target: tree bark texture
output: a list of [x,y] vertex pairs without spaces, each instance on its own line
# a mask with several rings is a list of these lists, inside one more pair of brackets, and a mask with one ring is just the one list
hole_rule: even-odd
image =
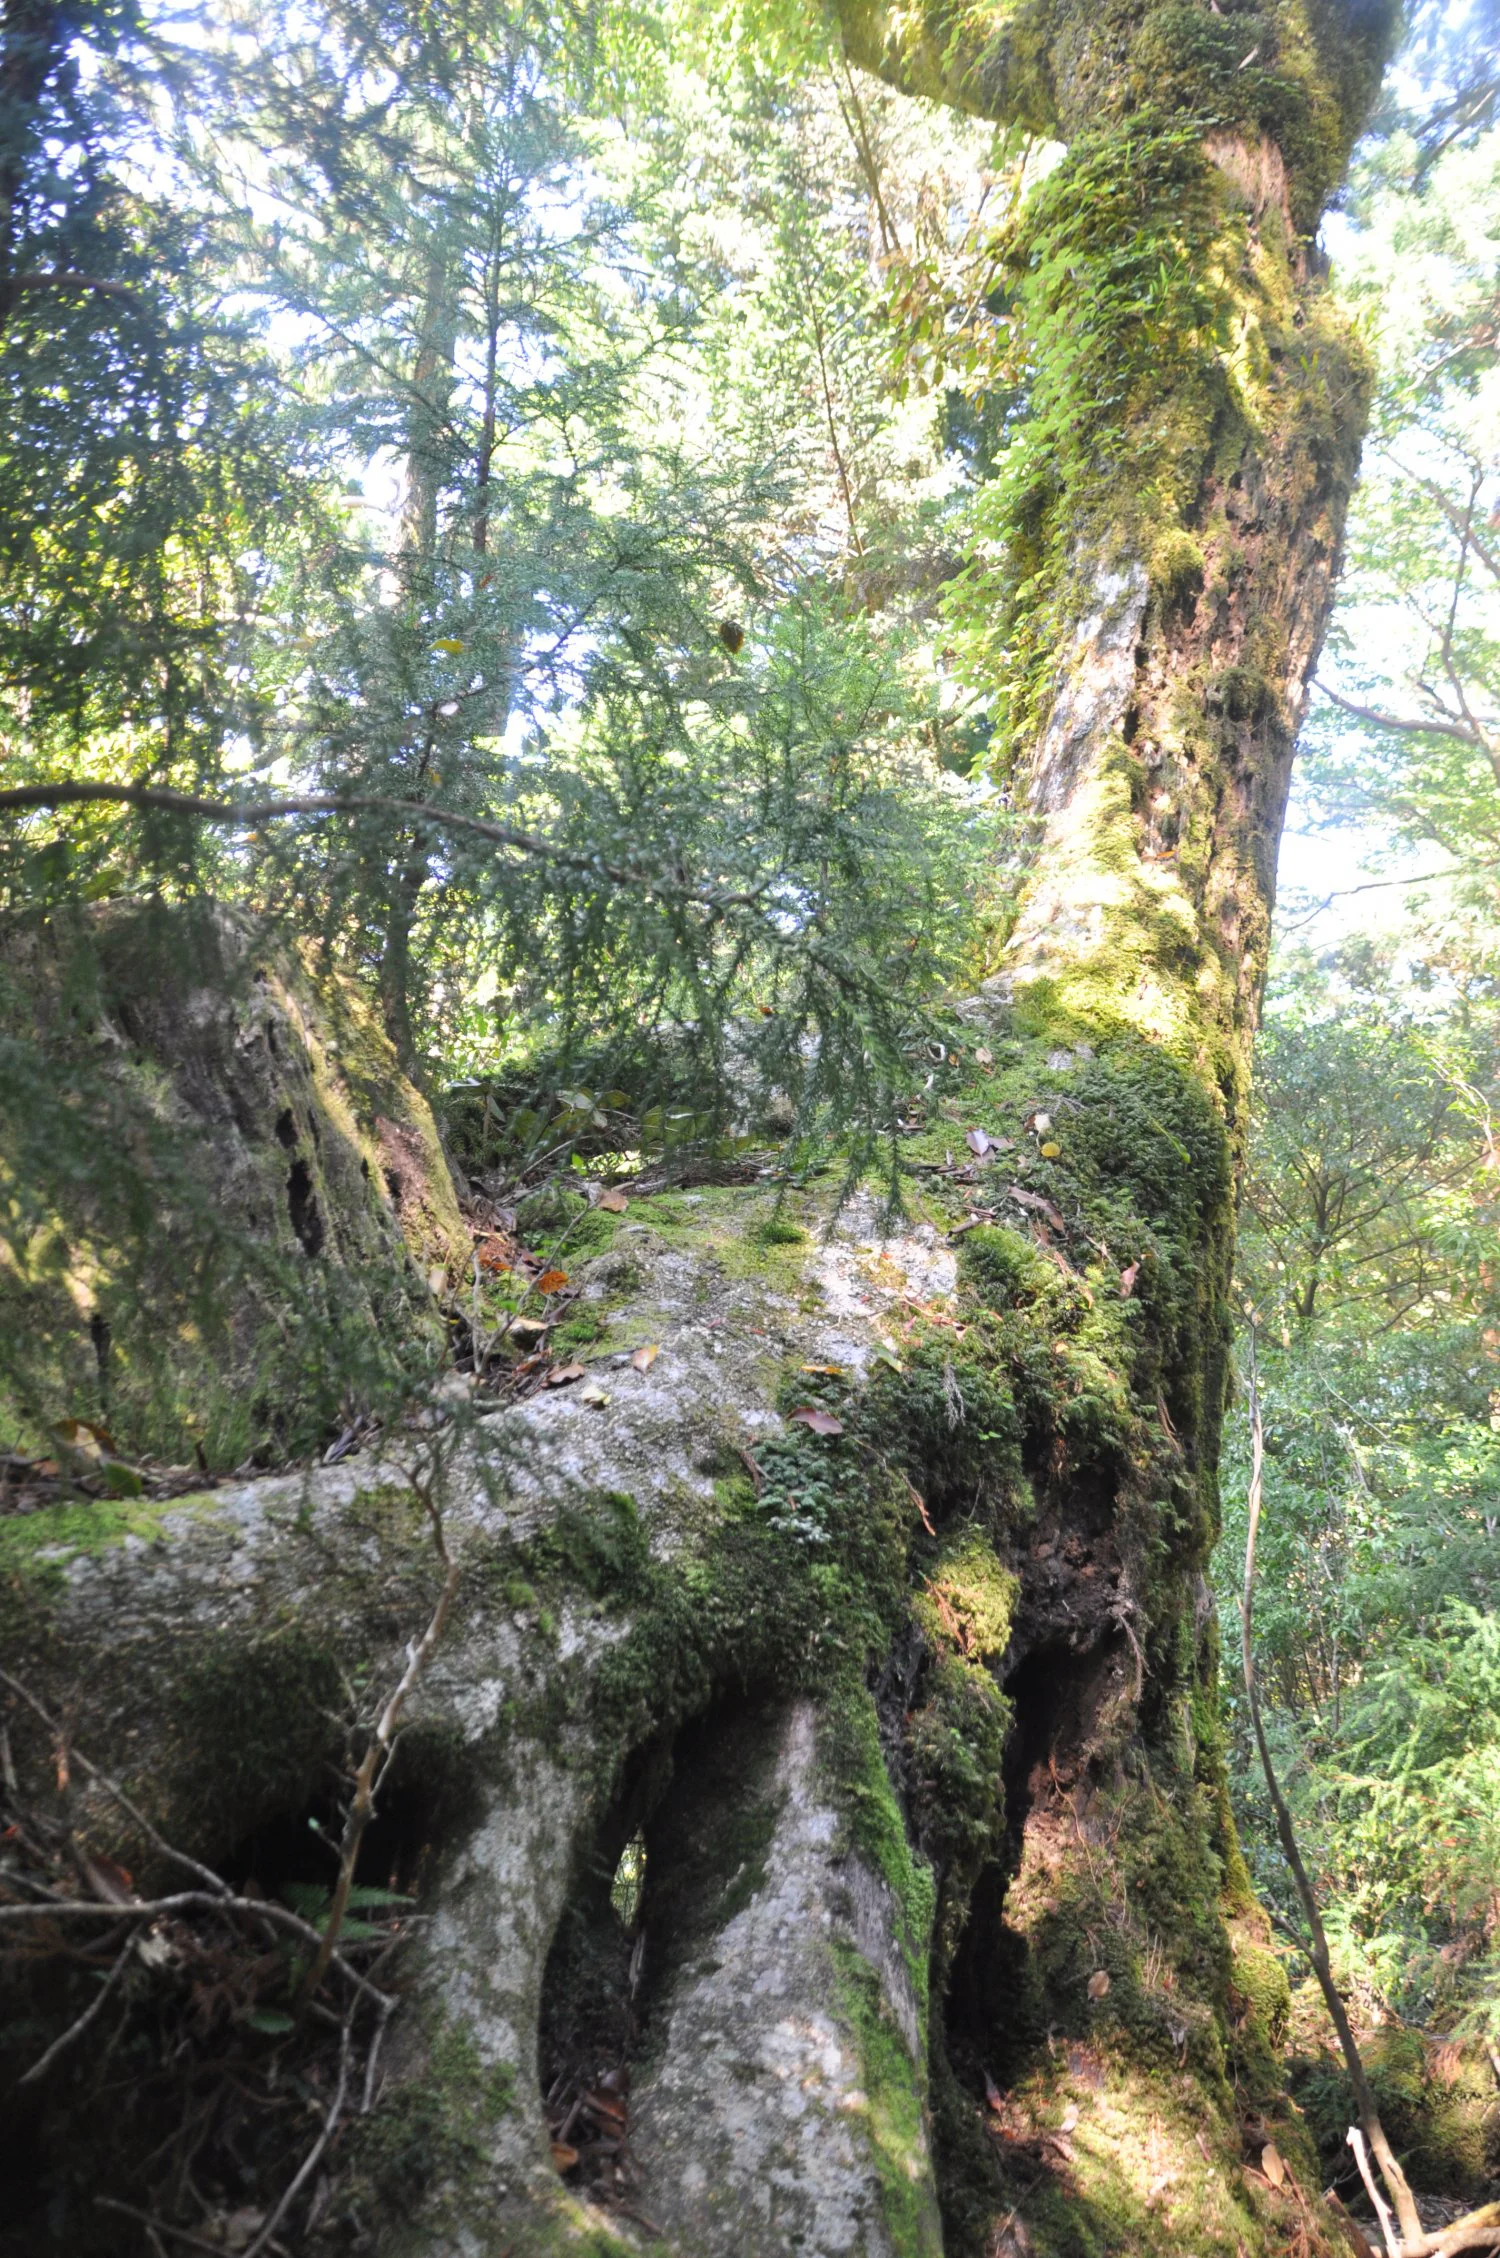
[[[1004,969],[968,1007],[969,1042],[933,1070],[910,1157],[928,1170],[920,1220],[889,1238],[870,1209],[733,1188],[671,1193],[589,1216],[578,1351],[590,1378],[483,1420],[446,1468],[449,1539],[465,1560],[459,1599],[387,1792],[427,1914],[372,2103],[337,2147],[337,2189],[304,2245],[434,2258],[661,2249],[688,2258],[1155,2253],[1214,2258],[1342,2248],[1273,2056],[1286,1992],[1232,1834],[1220,1751],[1209,1558],[1227,1361],[1232,1189],[1293,741],[1327,614],[1365,400],[1361,358],[1324,299],[1310,236],[1379,78],[1388,17],[1350,6],[876,8],[844,0],[850,54],[908,87],[1068,141],[1012,248],[1034,432],[997,488],[995,582],[974,581],[1042,844]],[[5,1644],[24,1675],[171,1838],[275,1889],[276,1824],[313,1805],[340,1681],[389,1685],[437,1587],[403,1445],[387,1461],[209,1492],[109,1545],[36,1514],[6,1535]],[[85,2137],[70,2109],[73,2070],[31,2098],[24,2136],[35,2159]],[[144,1876],[152,1865],[104,1801],[74,1786],[75,1829]],[[18,1715],[14,1761],[41,1796],[56,1752]],[[1279,2187],[1254,2166],[1269,2133],[1293,2168]]]

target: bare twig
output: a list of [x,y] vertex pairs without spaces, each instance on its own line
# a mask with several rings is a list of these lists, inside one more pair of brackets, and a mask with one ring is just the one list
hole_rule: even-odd
[[449,1552],[438,1491],[442,1478],[437,1445],[425,1476],[409,1475],[429,1519],[435,1549],[445,1572],[435,1609],[422,1636],[408,1648],[407,1666],[378,1718],[358,1768],[341,1838],[339,1872],[319,1949],[302,1983],[301,1998],[309,1999],[323,1980],[347,1912],[361,1842],[373,1811],[378,1778],[390,1753],[403,1709],[442,1636],[461,1576],[461,1561]]
[[1378,2219],[1388,2258],[1400,2258],[1400,2248],[1390,2208],[1381,2195],[1372,2172],[1364,2136],[1359,2126],[1350,2126],[1347,2133],[1348,2144],[1353,2151],[1365,2189]]
[[1477,750],[1488,751],[1485,740],[1473,724],[1442,718],[1429,718],[1395,715],[1349,699],[1332,689],[1319,678],[1313,685],[1321,694],[1343,710],[1376,726],[1398,732],[1441,736],[1455,740]]
[[52,2065],[92,2023],[101,2011],[122,1977],[135,1946],[135,1932],[133,1928],[101,1988],[85,2010],[46,2050],[43,2054],[17,2081],[18,2088],[38,2082]]
[[[70,1747],[70,1759],[92,1779],[96,1781],[141,1829],[153,1848],[163,1857],[195,1876],[209,1888],[223,1895],[229,1895],[229,1885],[212,1869],[178,1850],[164,1838],[119,1785],[74,1747]],[[62,1728],[23,1683],[0,1667],[0,1680],[32,1710],[56,1743],[62,1739]]]
[[119,2199],[96,2195],[94,2202],[96,2208],[122,2214],[140,2223],[154,2236],[167,2235],[191,2248],[211,2253],[213,2258],[223,2258],[224,2244],[217,2242],[211,2243],[188,2230],[183,2229]]
[[[0,1903],[0,1925],[75,1918],[91,1918],[117,1922],[189,1910],[207,1910],[237,1913],[276,1925],[321,1949],[326,1939],[322,1931],[271,1899],[213,1895],[203,1890],[136,1902],[126,1906],[83,1900],[9,1905]],[[353,1988],[382,2008],[390,2002],[390,1996],[368,1981],[341,1955],[330,1953],[329,1961]]]
[[374,2103],[377,2065],[386,2027],[396,2004],[393,1998],[380,2011],[368,2050],[360,2109],[360,2115],[368,2115]]
[[1386,2136],[1344,2002],[1333,1977],[1327,1939],[1315,1891],[1300,1852],[1290,1811],[1278,1784],[1261,1716],[1253,1658],[1253,1602],[1256,1549],[1262,1501],[1264,1441],[1255,1352],[1255,1331],[1251,1327],[1249,1389],[1252,1424],[1252,1461],[1248,1497],[1246,1557],[1241,1602],[1242,1672],[1253,1729],[1281,1844],[1296,1886],[1310,1934],[1308,1955],[1336,2031],[1354,2095],[1362,2130],[1394,2203],[1404,2247],[1413,2252],[1427,2248],[1425,2234],[1412,2192]]
[[277,2228],[301,2189],[309,2179],[327,2148],[338,2125],[348,2084],[350,2043],[349,2025],[346,2020],[341,2036],[339,2078],[333,2098],[326,2112],[319,2136],[258,2234],[244,2253],[244,2258],[257,2258],[270,2244]]

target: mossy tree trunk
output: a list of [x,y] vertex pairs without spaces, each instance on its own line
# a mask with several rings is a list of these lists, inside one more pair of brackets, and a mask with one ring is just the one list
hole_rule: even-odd
[[[1030,344],[1031,421],[993,503],[1019,572],[993,592],[996,662],[1044,838],[1004,971],[968,1009],[971,1043],[938,1069],[911,1157],[932,1164],[924,1219],[886,1240],[873,1213],[735,1189],[658,1197],[575,1222],[568,1260],[584,1293],[568,1344],[595,1371],[475,1430],[447,1465],[448,1525],[465,1581],[391,1786],[394,1870],[421,1883],[429,1918],[371,2114],[352,2118],[307,2247],[453,2255],[663,2247],[687,2258],[1154,2252],[1221,2258],[1339,2248],[1273,2060],[1286,1987],[1251,1898],[1225,1803],[1207,1561],[1215,1533],[1235,1167],[1291,749],[1327,610],[1365,399],[1361,360],[1322,296],[1309,237],[1375,86],[1389,25],[1383,11],[1110,6],[884,12],[847,0],[850,54],[909,87],[1068,139],[1015,244],[1016,296]],[[19,1666],[183,1845],[275,1889],[288,1816],[315,1807],[336,1681],[384,1684],[431,1603],[437,1570],[397,1457],[180,1502],[110,1547],[42,1513],[7,1539],[6,1630]],[[76,2190],[111,2183],[150,2208],[149,2123],[133,2147],[84,2123],[90,2069],[76,2054],[30,2104],[28,2156],[68,2153],[67,2196],[49,2195],[76,2252],[102,2249]],[[70,1825],[150,1875],[107,1802],[75,1790]],[[14,1760],[37,1797],[56,1753],[18,1717]],[[965,1184],[946,1168],[971,1125],[994,1141]],[[1270,2134],[1293,2171],[1278,2187],[1252,2166]]]

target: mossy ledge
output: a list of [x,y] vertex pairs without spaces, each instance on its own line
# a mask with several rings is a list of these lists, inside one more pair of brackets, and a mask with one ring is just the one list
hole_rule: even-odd
[[[387,2096],[349,2154],[349,2202],[378,2205],[392,2251],[639,2248],[642,2234],[554,2172],[535,2069],[548,1945],[580,1880],[641,1834],[664,1874],[701,1743],[747,1704],[811,1704],[818,1755],[774,1808],[829,1816],[811,1867],[840,1937],[818,2008],[863,2100],[845,2111],[849,2181],[894,2252],[934,2249],[933,2174],[950,2258],[974,2250],[1018,2207],[1037,2252],[1090,2252],[1127,2230],[1139,2249],[1274,2250],[1278,2199],[1244,2192],[1231,2083],[1286,2120],[1283,2154],[1304,2155],[1276,2085],[1271,2020],[1248,2029],[1244,1881],[1225,1813],[1204,1567],[1217,1525],[1213,1464],[1224,1389],[1230,1133],[1190,1065],[1123,1024],[1043,1014],[1033,995],[1016,1007],[982,999],[925,1097],[926,1126],[908,1139],[914,1213],[889,1231],[862,1197],[839,1215],[799,1194],[796,1238],[765,1232],[769,1194],[713,1189],[636,1202],[577,1275],[600,1332],[580,1349],[608,1402],[557,1389],[471,1431],[449,1474],[450,1531],[466,1560],[458,1608],[413,1713],[444,1790],[424,1803],[427,1930],[408,1971],[414,1992],[393,2033]],[[45,1697],[84,1685],[76,1734],[179,1843],[210,1856],[303,1806],[340,1730],[390,1679],[437,1586],[419,1509],[403,1470],[356,1463],[151,1509],[150,1528],[74,1530],[12,1584],[17,1665]],[[685,1965],[706,1966],[777,1900],[786,1829],[780,1820],[755,1858],[739,1856]],[[139,1855],[105,1801],[84,1795],[77,1819],[103,1852]],[[967,1126],[992,1141],[967,1184],[941,1172]],[[670,1899],[642,1899],[648,1949],[672,1961]],[[16,1757],[43,1793],[45,1742],[17,1728]],[[641,1336],[661,1347],[644,1374],[621,1345]]]

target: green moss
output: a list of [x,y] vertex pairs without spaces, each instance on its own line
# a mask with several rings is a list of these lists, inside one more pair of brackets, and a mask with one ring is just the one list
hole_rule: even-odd
[[[1497,2116],[1493,2079],[1483,2047],[1472,2043],[1426,2040],[1421,2033],[1393,2024],[1367,2035],[1361,2043],[1365,2064],[1384,2126],[1414,2186],[1474,2202],[1482,2198],[1500,2155],[1500,2120]],[[1346,2073],[1330,2051],[1311,2059],[1299,2058],[1292,2063],[1292,2087],[1328,2170],[1342,2160],[1347,2127],[1357,2119]]]
[[565,1356],[571,1352],[592,1346],[605,1337],[608,1331],[607,1321],[593,1308],[582,1308],[554,1330],[551,1336],[551,1346],[554,1356]]
[[901,1944],[912,1982],[924,2034],[927,2026],[930,1950],[937,1889],[930,1865],[913,1851],[887,1770],[874,1701],[862,1683],[846,1682],[831,1691],[820,1711],[820,1750],[836,1803],[847,1824],[852,1847],[887,1886],[898,1910],[902,1927]]
[[765,1246],[795,1246],[805,1244],[808,1235],[802,1227],[780,1214],[774,1214],[751,1228],[749,1236]]
[[960,1254],[960,1274],[980,1297],[999,1310],[1033,1301],[1050,1282],[1047,1265],[1039,1258],[1034,1244],[1018,1231],[997,1225],[983,1225],[965,1235]]
[[348,2177],[343,2200],[356,2211],[368,2206],[393,2226],[413,2218],[435,2189],[486,2169],[489,2163],[495,2123],[509,2113],[514,2100],[514,2066],[486,2064],[471,2033],[460,2022],[434,2018],[424,2037],[422,2070],[389,2086],[374,2111],[356,2120],[344,2149]]
[[1160,530],[1151,549],[1149,570],[1153,587],[1164,604],[1176,604],[1196,594],[1203,585],[1206,563],[1203,547],[1194,536],[1181,526],[1169,525]]
[[912,2061],[874,1969],[852,1946],[835,1940],[839,2003],[855,2035],[865,2107],[860,2114],[875,2171],[883,2219],[896,2258],[940,2258],[942,2239],[936,2208],[928,2191],[923,2079],[920,2067]]
[[884,1649],[905,1607],[905,1544],[914,1513],[908,1496],[855,1433],[823,1439],[798,1426],[757,1446],[764,1481],[758,1496],[735,1465],[732,1512],[703,1518],[671,1560],[655,1559],[631,1498],[602,1492],[520,1544],[501,1544],[481,1571],[506,1588],[519,1577],[549,1609],[578,1593],[620,1618],[623,1630],[579,1678],[567,1667],[551,1670],[531,1705],[530,1726],[553,1744],[587,1714],[590,1760],[600,1793],[606,1796],[625,1752],[701,1710],[725,1680],[822,1691],[831,1676],[859,1669]]
[[1236,2054],[1260,2091],[1272,2090],[1281,2084],[1280,2067],[1291,2017],[1291,1988],[1283,1961],[1269,1945],[1246,1933],[1231,1933],[1231,1956],[1229,2006]]
[[1008,1645],[1019,1587],[1017,1576],[1001,1564],[987,1538],[975,1528],[959,1530],[944,1541],[922,1591],[914,1602],[914,1612],[933,1643],[950,1643],[965,1659],[986,1667],[998,1664]]
[[167,1517],[185,1514],[205,1519],[222,1510],[211,1494],[197,1496],[158,1502],[136,1499],[78,1499],[44,1507],[32,1513],[0,1518],[0,1580],[55,1582],[59,1573],[73,1559],[106,1551],[134,1538],[151,1544],[168,1540]]

